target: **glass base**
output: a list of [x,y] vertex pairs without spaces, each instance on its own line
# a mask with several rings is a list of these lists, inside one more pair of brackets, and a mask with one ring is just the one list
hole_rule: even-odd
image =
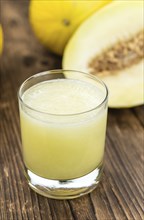
[[101,165],[88,174],[79,178],[72,179],[68,180],[54,180],[43,178],[37,175],[30,171],[31,170],[26,169],[26,177],[28,181],[30,187],[36,192],[42,195],[50,198],[59,199],[71,199],[79,197],[90,192],[95,189],[99,182],[101,178],[101,175],[103,170],[103,166]]

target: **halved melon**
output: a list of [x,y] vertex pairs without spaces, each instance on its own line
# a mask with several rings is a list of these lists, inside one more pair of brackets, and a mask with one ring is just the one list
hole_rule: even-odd
[[135,0],[121,1],[118,0],[106,6],[86,20],[78,29],[70,40],[64,52],[63,63],[63,69],[74,69],[83,71],[87,73],[91,73],[101,78],[106,84],[109,90],[109,107],[119,108],[136,106],[143,104],[144,100],[143,90],[144,56],[144,42],[143,19],[143,1]]

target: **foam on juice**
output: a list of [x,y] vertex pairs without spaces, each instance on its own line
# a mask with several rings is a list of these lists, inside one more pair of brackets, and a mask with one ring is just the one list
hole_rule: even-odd
[[87,85],[87,83],[76,80],[64,79],[60,79],[56,80],[46,81],[42,83],[39,83],[29,89],[24,93],[22,98],[26,104],[35,109],[44,112],[54,114],[74,114],[87,111],[92,109],[99,105],[102,101],[103,99],[103,95],[102,95],[100,90],[95,87],[96,86]]

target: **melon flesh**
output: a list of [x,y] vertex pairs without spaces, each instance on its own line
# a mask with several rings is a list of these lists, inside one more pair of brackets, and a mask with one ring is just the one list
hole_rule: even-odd
[[90,65],[89,65],[94,58],[96,58],[109,48],[111,48],[119,42],[126,42],[140,32],[143,33],[143,1],[137,1],[133,0],[125,1],[118,1],[113,2],[99,11],[94,14],[82,24],[79,28],[75,33],[69,42],[64,52],[63,63],[63,69],[69,69],[80,70],[88,73],[92,73],[101,78],[105,82],[108,87],[109,91],[109,107],[117,108],[126,107],[130,107],[139,105],[143,104],[144,100],[143,91],[143,86],[144,60],[142,55],[137,61],[132,63],[129,66],[116,71],[109,71],[108,74],[101,74],[92,72]]

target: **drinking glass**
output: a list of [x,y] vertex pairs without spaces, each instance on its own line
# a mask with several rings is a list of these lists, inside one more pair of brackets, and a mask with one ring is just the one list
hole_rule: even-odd
[[105,84],[99,79],[92,75],[77,71],[71,70],[52,70],[36,74],[24,81],[20,88],[18,93],[20,117],[22,144],[22,151],[25,168],[25,173],[29,186],[38,193],[44,196],[57,199],[68,199],[75,198],[88,193],[95,189],[100,180],[103,169],[103,162],[105,143],[105,139],[107,114],[108,91]]

